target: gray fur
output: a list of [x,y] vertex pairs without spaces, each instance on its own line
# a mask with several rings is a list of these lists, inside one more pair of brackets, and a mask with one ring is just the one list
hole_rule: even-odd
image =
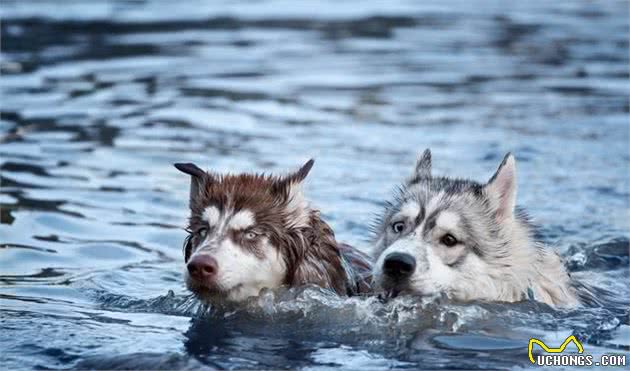
[[[377,288],[389,292],[432,294],[444,293],[459,300],[519,301],[532,295],[535,299],[553,306],[573,306],[579,303],[576,292],[559,256],[534,240],[532,227],[525,213],[515,206],[516,190],[516,170],[514,157],[508,153],[494,175],[484,184],[469,180],[431,176],[431,153],[427,149],[420,158],[411,177],[398,190],[374,225],[374,283]],[[397,280],[383,273],[383,263],[386,256],[393,252],[408,253],[415,258],[417,265],[412,275],[403,281]],[[458,243],[450,248],[443,243],[445,234],[455,236]],[[405,230],[399,234],[392,230],[392,223],[405,222]]]

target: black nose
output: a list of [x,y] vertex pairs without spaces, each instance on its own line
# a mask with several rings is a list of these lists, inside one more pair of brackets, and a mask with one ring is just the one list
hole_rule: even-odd
[[416,261],[414,257],[408,254],[402,253],[392,253],[387,255],[384,261],[383,266],[383,270],[386,275],[392,278],[397,279],[404,279],[409,277],[414,272],[416,265]]
[[192,257],[188,263],[187,266],[190,276],[198,280],[203,281],[212,281],[216,275],[218,268],[218,264],[216,260],[209,255],[205,254],[200,254]]

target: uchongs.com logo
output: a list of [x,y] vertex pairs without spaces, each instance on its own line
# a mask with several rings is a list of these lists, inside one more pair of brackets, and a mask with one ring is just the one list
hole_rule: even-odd
[[[542,341],[535,338],[530,338],[528,346],[528,353],[531,363],[540,366],[616,366],[622,367],[626,365],[626,355],[622,354],[604,354],[596,361],[592,355],[584,353],[584,349],[582,344],[574,335],[570,335],[558,348],[553,348],[548,346]],[[570,343],[573,343],[577,349],[577,354],[565,352],[565,350]],[[539,346],[547,354],[540,354],[534,355],[533,350],[535,344]]]

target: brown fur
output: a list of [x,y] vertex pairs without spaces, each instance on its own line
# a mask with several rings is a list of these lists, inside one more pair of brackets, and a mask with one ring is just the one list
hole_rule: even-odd
[[[284,284],[290,286],[297,286],[311,284],[331,289],[340,294],[353,294],[369,291],[371,266],[367,257],[347,245],[339,245],[332,230],[320,217],[319,211],[300,208],[290,209],[291,187],[295,186],[305,178],[312,165],[312,159],[298,171],[285,177],[278,177],[258,174],[216,175],[201,171],[193,164],[179,164],[175,167],[192,176],[190,203],[191,215],[189,221],[189,230],[191,234],[191,246],[195,246],[202,241],[197,241],[194,232],[203,225],[202,214],[209,205],[217,207],[221,211],[228,209],[235,211],[246,209],[254,212],[256,223],[255,229],[266,236],[273,245],[278,248],[287,268]],[[239,245],[255,255],[260,256],[256,243],[240,243]],[[296,220],[304,217],[304,213],[308,213],[307,224],[296,224]]]

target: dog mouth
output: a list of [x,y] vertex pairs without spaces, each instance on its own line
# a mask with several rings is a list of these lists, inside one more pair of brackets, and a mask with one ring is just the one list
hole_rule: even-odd
[[396,287],[392,288],[388,288],[381,291],[377,296],[381,301],[386,302],[395,299],[399,297],[407,296],[419,298],[429,298],[438,296],[441,294],[438,292],[426,292],[419,290],[414,289],[407,287]]
[[396,298],[401,295],[412,293],[413,290],[410,289],[409,285],[403,282],[389,282],[381,286],[382,290],[379,296],[381,299],[388,300]]
[[239,284],[235,286],[230,288],[226,288],[220,287],[216,285],[208,286],[197,286],[193,288],[188,289],[195,294],[198,298],[207,301],[221,301],[228,300],[232,295],[234,293],[243,288],[243,284]]
[[401,296],[413,295],[414,296],[423,296],[424,292],[412,281],[407,279],[400,280],[396,280],[386,277],[382,277],[374,281],[374,286],[378,293],[379,298],[383,300],[389,300],[397,298]]
[[429,287],[416,285],[408,281],[398,281],[394,282],[390,281],[385,281],[376,286],[378,294],[378,298],[383,301],[387,301],[404,296],[410,296],[418,298],[429,298],[447,294],[444,291],[436,290]]
[[385,290],[383,294],[382,293],[382,298],[387,300],[392,299],[393,299],[399,296],[399,295],[402,291],[401,289],[393,288],[394,289]]
[[217,282],[201,282],[190,277],[189,277],[186,283],[189,291],[190,291],[198,297],[202,299],[224,299],[229,298],[231,294],[241,289],[244,285],[241,283],[235,285],[231,287],[225,287],[221,285]]

